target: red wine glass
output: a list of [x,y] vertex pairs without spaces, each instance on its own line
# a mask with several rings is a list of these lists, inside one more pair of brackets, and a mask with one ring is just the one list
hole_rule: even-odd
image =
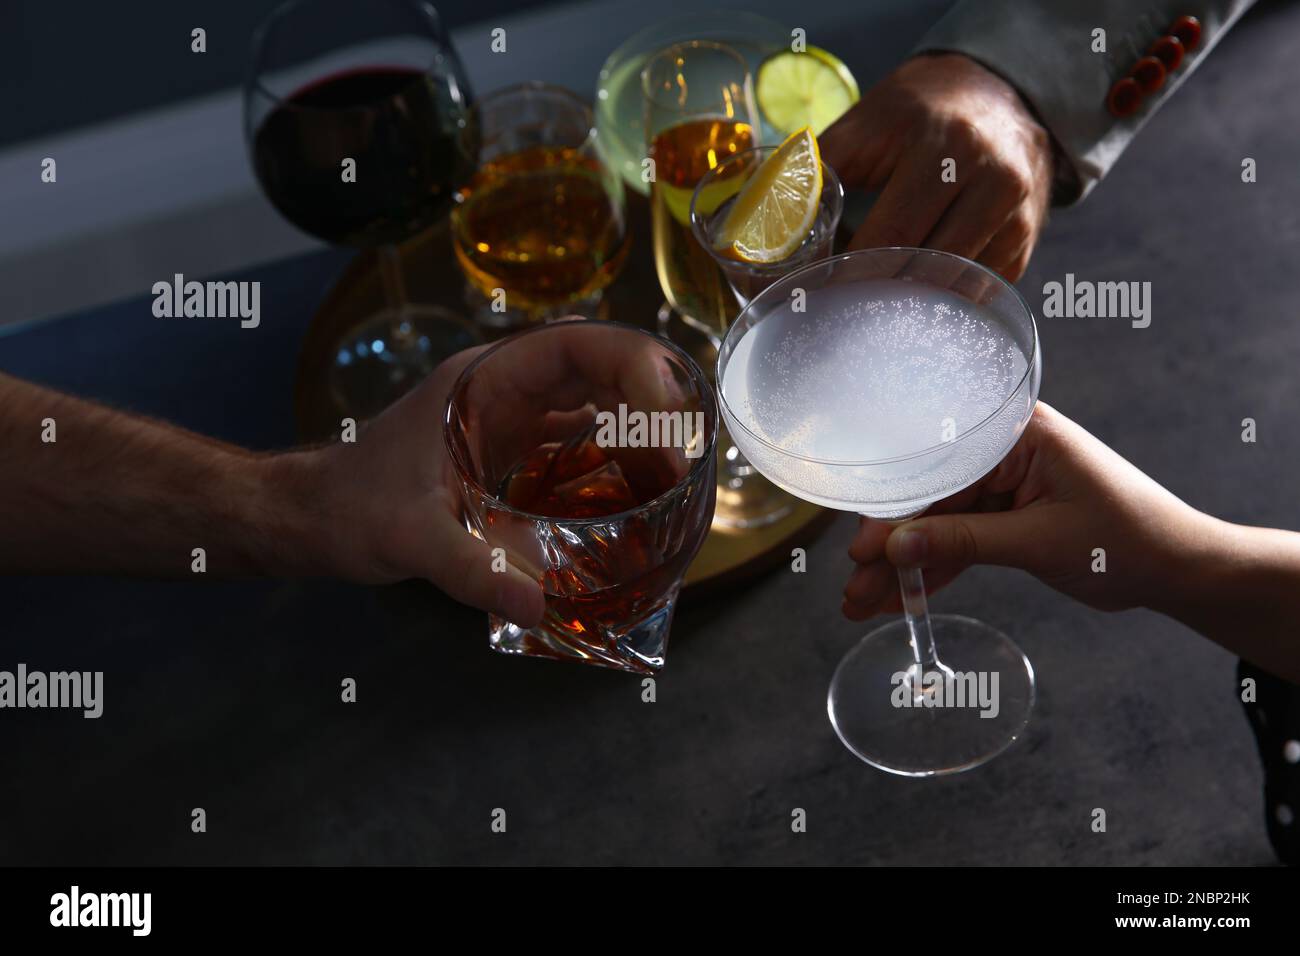
[[474,170],[472,130],[467,129],[471,95],[465,73],[434,8],[421,0],[292,0],[276,9],[257,31],[244,101],[245,131],[257,177],[272,204],[297,227],[329,243],[377,249],[386,307],[349,330],[335,349],[330,378],[332,396],[342,412],[362,418],[376,414],[424,378],[444,357],[482,340],[475,325],[446,309],[408,301],[397,244],[428,228],[449,212],[456,190]]

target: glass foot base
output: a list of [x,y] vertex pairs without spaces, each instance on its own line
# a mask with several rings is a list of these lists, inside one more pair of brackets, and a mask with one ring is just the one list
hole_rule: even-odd
[[676,590],[656,604],[637,621],[613,630],[589,619],[583,627],[577,628],[549,609],[543,622],[530,630],[523,629],[495,615],[489,614],[489,642],[492,649],[505,654],[565,661],[577,661],[643,675],[655,675],[664,665],[669,633],[676,603]]
[[1005,634],[972,618],[935,614],[930,618],[941,666],[918,679],[907,624],[902,618],[867,634],[840,662],[830,685],[827,708],[832,726],[845,746],[862,760],[882,770],[905,776],[931,776],[955,773],[976,767],[1002,752],[1023,734],[1035,700],[1035,680],[1031,663]]
[[400,313],[382,312],[352,328],[338,344],[330,374],[331,393],[336,404],[346,414],[362,419],[375,416],[424,380],[441,361],[461,350],[482,343],[483,337],[474,325],[451,311],[434,306],[411,305]]

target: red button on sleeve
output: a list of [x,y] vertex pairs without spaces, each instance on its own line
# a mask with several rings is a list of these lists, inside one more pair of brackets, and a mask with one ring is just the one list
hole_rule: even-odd
[[1148,51],[1148,55],[1160,59],[1167,73],[1171,73],[1177,69],[1184,58],[1185,50],[1183,43],[1176,36],[1168,35],[1156,40]]
[[1151,94],[1159,90],[1165,81],[1166,75],[1166,68],[1161,60],[1153,56],[1145,56],[1137,61],[1129,75],[1137,82],[1144,94]]
[[1187,51],[1192,51],[1198,46],[1202,32],[1200,21],[1194,16],[1187,15],[1177,18],[1169,29],[1169,33],[1179,39]]
[[1125,117],[1130,115],[1138,109],[1142,99],[1142,91],[1137,81],[1131,77],[1125,77],[1114,84],[1110,90],[1107,99],[1107,105],[1110,112],[1117,117]]

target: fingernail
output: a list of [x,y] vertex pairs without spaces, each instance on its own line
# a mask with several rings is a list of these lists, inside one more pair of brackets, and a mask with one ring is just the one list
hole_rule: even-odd
[[897,562],[905,566],[913,566],[918,565],[924,560],[928,547],[927,535],[923,531],[915,530],[905,530],[900,535],[895,550]]
[[525,628],[532,627],[539,623],[544,613],[544,598],[539,583],[511,564],[498,587],[499,605],[504,617],[512,623]]

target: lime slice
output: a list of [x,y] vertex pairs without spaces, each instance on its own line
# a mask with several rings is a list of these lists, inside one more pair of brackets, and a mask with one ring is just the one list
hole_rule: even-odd
[[774,54],[760,65],[757,77],[756,95],[760,108],[773,127],[786,134],[808,125],[818,136],[859,99],[858,86],[850,71],[840,60],[824,50],[810,46],[803,54],[787,50]]
[[808,126],[788,137],[756,170],[740,191],[722,223],[714,240],[715,250],[741,261],[760,263],[779,262],[792,254],[805,241],[812,229],[818,212],[823,186],[823,174],[817,140]]

